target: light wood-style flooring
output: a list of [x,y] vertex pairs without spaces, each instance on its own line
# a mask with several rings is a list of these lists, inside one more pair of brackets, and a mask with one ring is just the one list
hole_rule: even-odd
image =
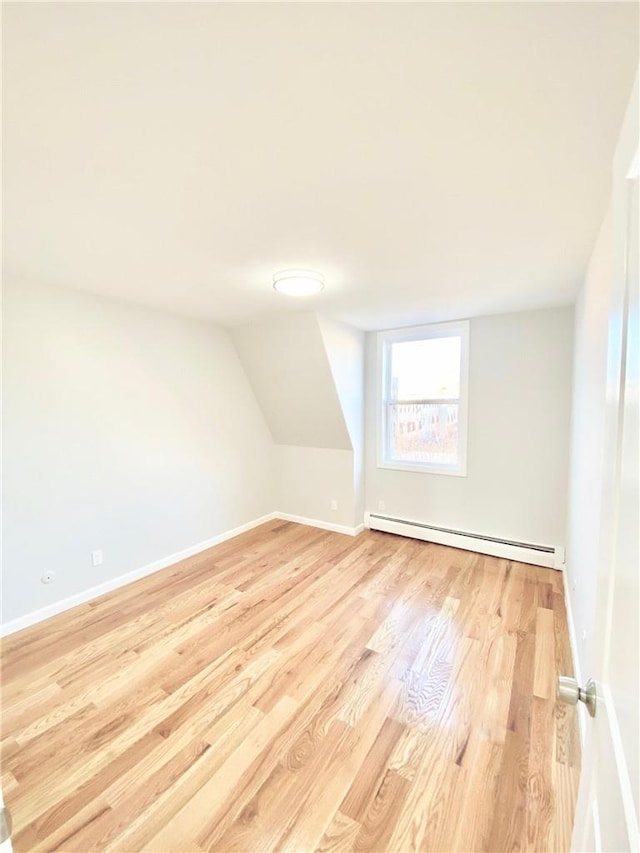
[[2,788],[14,819],[14,846],[17,851],[270,851],[568,851],[579,765],[575,708],[555,705],[555,676],[572,673],[561,574],[552,571],[367,530],[356,538],[275,520],[186,561],[4,640],[2,652]]

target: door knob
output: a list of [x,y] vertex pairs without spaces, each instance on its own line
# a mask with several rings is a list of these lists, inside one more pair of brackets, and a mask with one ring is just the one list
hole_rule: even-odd
[[575,705],[580,701],[585,704],[591,716],[595,716],[596,710],[596,697],[597,693],[596,684],[593,679],[589,679],[585,688],[581,688],[576,680],[570,677],[560,676],[558,679],[558,685],[557,696],[559,700],[568,704]]

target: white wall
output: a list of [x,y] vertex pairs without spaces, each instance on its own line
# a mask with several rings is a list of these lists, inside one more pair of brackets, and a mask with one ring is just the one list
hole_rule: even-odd
[[[283,336],[281,326],[233,332],[243,354],[252,353],[254,391],[264,397],[263,365],[296,379],[284,389],[266,379],[277,434],[310,442],[304,447],[285,441],[275,446],[262,411],[227,332],[217,327],[61,288],[8,285],[4,297],[4,586],[3,619],[11,620],[185,549],[274,510],[354,528],[362,519],[361,476],[358,459],[362,445],[362,334],[354,329],[306,315]],[[464,478],[382,470],[375,467],[375,334],[367,335],[366,500],[370,510],[384,499],[386,513],[450,527],[545,544],[564,542],[572,320],[571,308],[472,319],[471,324],[469,474]],[[291,406],[293,425],[281,420],[276,400]],[[105,565],[91,568],[90,552],[102,548]],[[58,577],[52,585],[40,584],[41,573],[53,569]],[[309,404],[318,423],[306,432]],[[300,390],[309,363],[314,379]],[[329,447],[309,444],[319,434]],[[304,340],[301,356],[293,345]]]
[[[8,621],[187,548],[274,510],[273,444],[262,414],[228,334],[221,328],[63,289],[7,286],[4,293],[4,363],[3,450],[4,480],[3,619]],[[94,548],[104,551],[104,566],[92,569],[89,556]],[[39,577],[47,569],[58,574],[52,585],[42,585]]]
[[464,477],[387,470],[376,467],[376,335],[367,334],[367,383],[366,500],[369,511],[377,512],[379,500],[385,501],[385,514],[450,528],[536,544],[553,545],[564,544],[567,494],[573,329],[573,311],[571,307],[474,318],[470,322],[468,474]]
[[364,360],[365,333],[349,325],[319,317],[320,328],[343,413],[353,448],[353,480],[354,502],[353,509],[354,527],[362,523],[364,512],[364,396],[365,379]]
[[613,230],[611,210],[609,210],[602,225],[576,305],[569,495],[569,511],[567,535],[567,561],[568,585],[575,630],[581,673],[591,672],[590,656],[593,652],[590,642],[595,616],[602,490],[608,331],[613,284]]
[[[251,324],[233,329],[232,336],[276,443],[276,511],[353,528],[363,522],[363,502],[362,450],[363,446],[363,333],[346,325],[320,319],[313,312],[300,312],[280,319]],[[333,500],[339,505],[337,511],[330,508]]]
[[[352,451],[321,448],[310,448],[279,444],[276,449],[276,507],[278,512],[352,528],[362,523],[362,514],[357,519],[354,512],[355,502],[353,472],[354,468]],[[333,510],[330,503],[335,500],[338,508]]]
[[271,431],[274,441],[278,444],[351,450],[351,442],[336,390],[316,315],[309,311],[274,320],[237,327],[231,330],[231,335]]

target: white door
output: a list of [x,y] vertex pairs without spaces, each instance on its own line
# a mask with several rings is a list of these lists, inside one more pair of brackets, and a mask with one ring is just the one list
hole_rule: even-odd
[[638,216],[638,79],[635,86],[614,161],[613,182],[614,247],[615,257],[613,304],[609,313],[605,448],[595,633],[596,643],[596,672],[586,673],[597,682],[596,717],[588,717],[572,847],[573,851],[637,851],[640,847],[638,824],[640,790],[639,775],[640,728],[639,629],[639,437],[639,394],[640,350],[638,262],[639,223]]

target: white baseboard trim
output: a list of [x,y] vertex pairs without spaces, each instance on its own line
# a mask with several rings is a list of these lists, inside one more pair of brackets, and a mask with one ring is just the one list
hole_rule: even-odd
[[[563,571],[563,583],[565,604],[569,637],[570,648],[574,671],[574,677],[580,685],[584,684],[578,649],[577,635],[573,613],[571,596],[569,586],[569,572]],[[588,712],[584,704],[578,702],[578,717],[581,748],[584,749],[586,730],[588,720],[587,716]]]
[[530,546],[524,543],[501,541],[491,537],[437,527],[413,520],[388,517],[368,511],[365,515],[365,526],[371,529],[410,537],[447,546],[558,570],[562,569],[564,562],[564,549],[560,546]]
[[287,513],[276,512],[273,517],[283,520],[314,527],[351,536],[357,536],[364,528],[363,524],[352,527],[346,526],[311,518],[299,516]]
[[252,521],[217,535],[209,539],[139,568],[109,580],[0,625],[0,637],[4,637],[31,626],[79,605],[84,604],[104,594],[115,590],[175,564],[274,519],[280,519],[344,534],[354,537],[365,528],[362,524],[356,527],[350,527],[279,512],[272,512]]
[[104,594],[117,589],[177,563],[274,519],[281,516],[276,513],[270,513],[259,518],[217,535],[209,539],[127,573],[108,580],[102,583],[0,625],[0,637],[7,636],[77,606],[88,602]]

